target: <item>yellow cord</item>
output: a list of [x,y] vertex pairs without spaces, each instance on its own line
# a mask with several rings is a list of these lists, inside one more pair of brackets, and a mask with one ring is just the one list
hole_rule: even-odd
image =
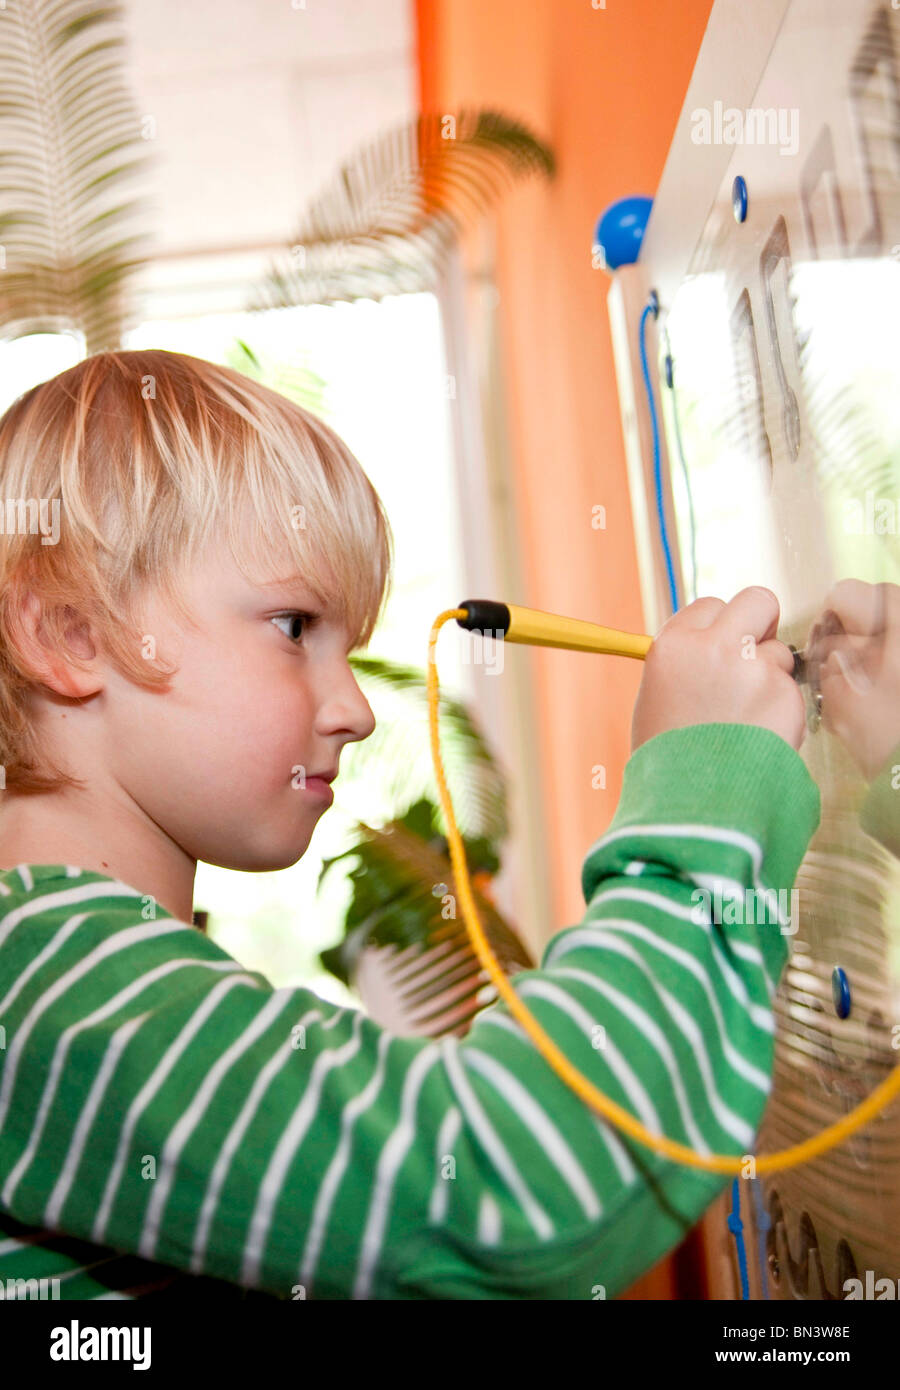
[[[624,1109],[602,1093],[575,1068],[537,1022],[510,985],[493,954],[480,924],[471,888],[462,840],[455,820],[439,746],[439,693],[435,649],[440,628],[448,621],[467,617],[465,608],[446,610],[435,619],[429,638],[427,684],[432,755],[442,808],[446,819],[451,860],[461,900],[464,920],[475,952],[500,994],[553,1069],[585,1102],[640,1143],[680,1163],[705,1170],[752,1177],[807,1162],[839,1144],[871,1119],[900,1091],[900,1065],[851,1113],[802,1143],[774,1153],[760,1156],[700,1155],[692,1149],[666,1137],[654,1135]],[[754,1157],[755,1169],[747,1172],[747,1160]]]

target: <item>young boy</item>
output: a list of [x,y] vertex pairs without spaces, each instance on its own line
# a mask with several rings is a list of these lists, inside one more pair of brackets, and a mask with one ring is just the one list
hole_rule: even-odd
[[[0,1286],[29,1295],[15,1280],[56,1280],[59,1297],[81,1299],[251,1290],[281,1299],[590,1299],[615,1297],[682,1239],[730,1178],[675,1163],[624,1136],[584,1104],[556,1075],[502,1003],[482,1011],[464,1040],[399,1037],[303,988],[274,988],[191,926],[196,861],[256,872],[288,868],[304,854],[346,743],[367,738],[375,723],[346,658],[372,634],[389,575],[391,536],[375,490],[335,433],[298,407],[227,368],[159,350],[101,353],[23,395],[0,422],[0,481],[6,499],[61,499],[59,535],[8,526],[0,541],[0,867]],[[619,808],[583,864],[584,918],[549,941],[539,968],[515,976],[516,991],[579,1071],[649,1128],[705,1153],[750,1154],[771,1085],[774,995],[788,952],[789,924],[697,912],[698,892],[789,891],[819,816],[819,794],[799,755],[805,714],[788,647],[775,639],[780,606],[768,589],[746,589],[729,603],[703,597],[668,621],[647,656]]]

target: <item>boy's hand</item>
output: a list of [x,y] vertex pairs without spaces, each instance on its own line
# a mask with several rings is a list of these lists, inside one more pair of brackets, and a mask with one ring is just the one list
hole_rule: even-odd
[[772,590],[754,586],[741,591],[728,603],[713,597],[702,597],[669,618],[655,639],[645,659],[644,672],[632,719],[632,751],[659,733],[679,727],[712,722],[744,723],[768,727],[798,750],[806,732],[804,697],[793,677],[793,656],[788,646],[775,638],[781,608]]
[[817,671],[822,700],[822,721],[827,728],[842,740],[868,780],[874,779],[900,740],[900,586],[884,583],[873,585],[849,578],[837,584],[826,597],[823,614],[811,630],[807,646],[807,660],[812,672]]

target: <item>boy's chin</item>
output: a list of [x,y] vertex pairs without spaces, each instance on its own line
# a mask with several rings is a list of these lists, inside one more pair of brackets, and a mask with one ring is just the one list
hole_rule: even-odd
[[292,867],[301,859],[308,849],[310,836],[307,836],[303,842],[295,838],[291,844],[252,846],[242,846],[229,852],[221,850],[217,857],[203,856],[204,861],[212,865],[238,871],[257,873],[273,872]]

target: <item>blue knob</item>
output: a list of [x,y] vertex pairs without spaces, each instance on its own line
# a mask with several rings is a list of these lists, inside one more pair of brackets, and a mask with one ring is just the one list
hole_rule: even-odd
[[602,251],[606,268],[613,270],[624,264],[632,264],[637,261],[653,200],[644,196],[633,196],[616,201],[610,205],[598,220],[594,242]]
[[843,1019],[849,1016],[851,1009],[851,995],[849,982],[845,972],[841,966],[835,966],[832,975],[832,993],[835,1010],[839,1018]]
[[732,194],[732,203],[735,220],[739,223],[743,223],[746,219],[748,204],[748,194],[746,182],[743,176],[737,175],[733,181]]

